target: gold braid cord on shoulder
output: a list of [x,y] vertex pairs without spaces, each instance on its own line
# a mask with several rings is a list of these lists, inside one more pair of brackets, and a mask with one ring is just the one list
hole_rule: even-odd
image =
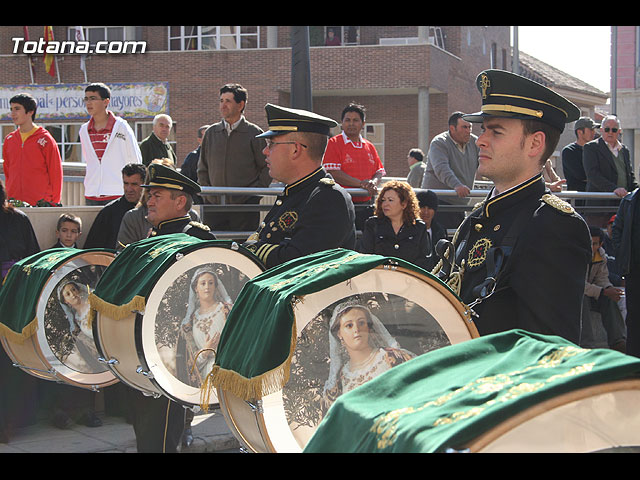
[[[458,295],[460,294],[460,289],[464,267],[459,272],[455,272],[451,274],[445,283]],[[432,274],[437,275],[443,266],[443,261],[441,258],[431,272]],[[462,224],[462,222],[456,231],[452,240],[452,245],[456,246],[457,241]],[[481,202],[479,205],[483,204],[485,202]],[[448,251],[446,255],[448,259]],[[452,260],[455,261],[455,258]],[[454,250],[455,253],[455,247]]]

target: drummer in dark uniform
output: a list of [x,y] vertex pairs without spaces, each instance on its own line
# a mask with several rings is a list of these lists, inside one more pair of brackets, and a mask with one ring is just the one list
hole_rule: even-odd
[[334,120],[303,110],[293,109],[267,104],[265,108],[270,129],[259,136],[266,137],[267,144],[264,150],[268,167],[272,178],[285,184],[284,190],[266,216],[258,231],[251,236],[245,244],[268,268],[311,253],[336,248],[354,249],[355,245],[354,207],[350,195],[320,166],[331,128],[339,125]]
[[149,198],[147,202],[148,211],[147,219],[153,226],[150,236],[178,233],[183,233],[206,240],[215,239],[208,226],[192,220],[188,213],[191,209],[193,202],[193,195],[200,193],[201,189],[197,183],[173,169],[161,164],[151,163],[148,168],[148,184],[141,187],[149,189]]
[[471,305],[477,316],[474,321],[481,335],[517,328],[537,333],[557,335],[576,343],[580,342],[581,310],[586,274],[590,256],[590,238],[586,224],[570,205],[548,191],[541,172],[543,166],[555,149],[565,124],[577,120],[580,110],[566,99],[538,83],[506,71],[486,70],[477,77],[477,87],[482,96],[481,112],[464,116],[465,121],[481,123],[483,132],[476,141],[480,151],[478,173],[493,181],[494,186],[488,195],[461,224],[453,239],[455,255],[449,254],[436,270],[439,276],[457,291],[465,304]]
[[[192,205],[192,196],[201,191],[199,185],[175,170],[160,164],[150,164],[148,168],[149,175],[147,184],[141,187],[149,189],[148,212],[147,218],[153,226],[150,236],[182,233],[208,240],[216,239],[207,226],[193,221],[188,213]],[[136,390],[132,395],[133,423],[136,439],[138,453],[174,453],[178,451],[185,425],[186,410],[183,406],[163,396],[158,398],[144,395]]]

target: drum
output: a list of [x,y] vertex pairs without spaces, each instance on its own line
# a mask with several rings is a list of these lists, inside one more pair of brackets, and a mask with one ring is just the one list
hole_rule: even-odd
[[[109,286],[101,283],[92,296],[92,305],[96,311],[93,332],[101,359],[122,382],[146,395],[158,397],[163,395],[187,407],[197,409],[201,404],[201,384],[213,364],[218,340],[228,314],[239,292],[247,281],[263,271],[263,266],[249,251],[230,241],[204,241],[179,233],[176,240],[173,235],[147,239],[130,245],[122,251],[110,268],[120,269],[102,280],[116,285],[113,295],[124,299],[119,309],[111,308],[100,300]],[[138,278],[133,287],[127,285],[126,278]],[[208,406],[218,404],[215,394],[209,401]]]
[[640,452],[640,413],[637,407],[640,401],[640,379],[628,379],[594,386],[567,393],[534,406],[506,420],[469,444],[468,451],[482,453],[583,453],[606,452]]
[[[95,287],[103,273],[114,260],[114,251],[104,250],[51,249],[27,258],[14,266],[4,285],[2,312],[3,321],[14,315],[24,315],[24,324],[31,321],[31,309],[35,314],[35,332],[30,335],[26,333],[31,327],[23,328],[24,335],[3,335],[2,344],[15,366],[38,378],[93,390],[108,386],[118,381],[109,369],[97,360],[98,355],[90,324],[88,295]],[[21,303],[22,313],[10,314],[11,304]],[[21,298],[21,292],[28,292],[29,300]]]
[[509,453],[569,453],[613,451],[637,451],[640,446],[640,416],[637,407],[640,396],[640,359],[607,349],[584,349],[558,336],[538,334],[521,330],[511,330],[477,338],[431,352],[395,368],[392,375],[381,375],[368,383],[366,388],[354,390],[338,399],[305,448],[305,453],[421,453],[465,452]]
[[[244,448],[251,452],[301,452],[333,402],[343,394],[366,382],[387,370],[424,353],[477,337],[478,333],[463,303],[439,280],[419,269],[383,261],[370,263],[358,274],[294,299],[293,306],[295,348],[291,356],[288,380],[281,390],[255,399],[243,399],[223,387],[217,389],[220,406],[229,427]],[[320,284],[327,283],[322,277],[346,267],[348,253],[326,268],[309,267],[310,277],[317,278]],[[278,296],[278,283],[267,288]],[[303,263],[299,268],[304,273],[306,267]]]

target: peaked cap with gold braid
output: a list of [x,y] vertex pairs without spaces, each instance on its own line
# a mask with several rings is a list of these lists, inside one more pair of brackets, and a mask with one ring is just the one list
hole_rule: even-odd
[[480,112],[464,115],[463,119],[472,123],[480,123],[488,116],[507,117],[522,119],[536,119],[563,131],[566,124],[577,120],[580,116],[580,109],[567,99],[544,86],[525,77],[503,70],[485,70],[479,74],[476,80],[476,85],[482,96],[482,106]]
[[267,115],[269,130],[256,137],[271,137],[294,132],[309,132],[323,134],[329,136],[331,128],[335,127],[339,124],[332,119],[304,110],[288,108],[266,103],[265,110]]
[[201,187],[195,182],[182,174],[176,170],[161,164],[151,163],[148,167],[148,184],[141,186],[147,188],[155,187],[183,191],[193,195],[201,192]]

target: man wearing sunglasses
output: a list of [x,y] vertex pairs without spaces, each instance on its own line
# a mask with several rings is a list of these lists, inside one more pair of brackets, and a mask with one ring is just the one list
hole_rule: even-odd
[[[613,115],[607,115],[601,123],[601,137],[584,145],[583,150],[583,163],[587,179],[587,192],[612,192],[621,198],[638,186],[636,182],[630,159],[630,153],[628,148],[620,142],[621,128],[619,119]],[[607,220],[611,216],[610,212],[600,215],[596,218],[589,218],[589,222],[597,222],[598,227],[604,227]],[[619,200],[590,200],[587,205],[598,205],[603,206],[618,205]]]
[[243,244],[269,268],[308,254],[335,248],[355,249],[355,212],[350,194],[334,181],[333,177],[321,166],[331,129],[339,124],[333,120],[308,111],[267,104],[265,108],[268,120],[269,130],[257,136],[266,140],[266,146],[263,151],[270,176],[275,180],[285,184],[283,193],[279,196],[257,231]]

